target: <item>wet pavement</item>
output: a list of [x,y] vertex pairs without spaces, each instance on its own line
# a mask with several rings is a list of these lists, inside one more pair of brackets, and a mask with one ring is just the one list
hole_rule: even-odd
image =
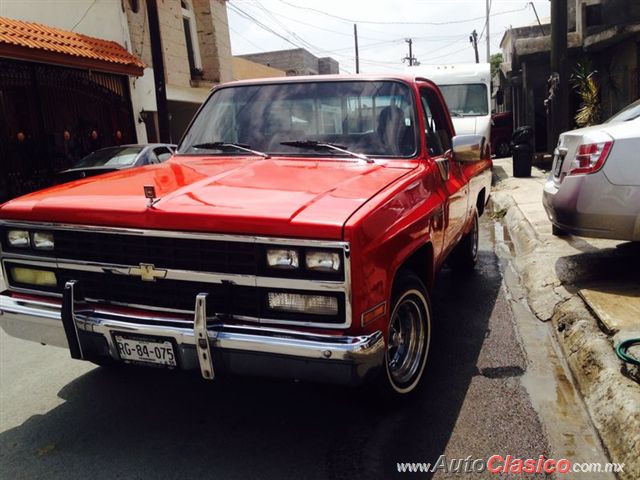
[[[407,476],[397,473],[397,462],[435,462],[442,453],[449,458],[486,458],[495,453],[528,459],[551,454],[546,431],[555,427],[548,422],[549,412],[539,417],[526,384],[543,399],[556,394],[556,386],[522,380],[530,366],[520,337],[527,336],[525,343],[536,341],[536,335],[518,327],[502,282],[501,261],[494,252],[494,224],[485,217],[482,222],[480,260],[476,274],[461,277],[446,269],[439,273],[433,295],[434,332],[425,378],[415,399],[395,408],[380,404],[368,391],[282,381],[234,379],[210,383],[193,376],[152,370],[109,371],[69,359],[67,351],[16,340],[0,332],[0,471],[3,478],[101,478],[348,479],[384,479]],[[496,478],[486,472],[472,478]],[[430,478],[425,474],[413,474],[413,478]],[[440,472],[434,478],[450,477]]]

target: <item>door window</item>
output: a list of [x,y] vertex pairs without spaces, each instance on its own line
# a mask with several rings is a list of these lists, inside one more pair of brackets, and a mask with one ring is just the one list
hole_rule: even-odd
[[423,112],[425,124],[425,133],[428,151],[430,156],[437,156],[442,155],[451,148],[452,133],[450,129],[446,114],[435,92],[429,88],[422,88],[420,91],[420,98],[423,108]]

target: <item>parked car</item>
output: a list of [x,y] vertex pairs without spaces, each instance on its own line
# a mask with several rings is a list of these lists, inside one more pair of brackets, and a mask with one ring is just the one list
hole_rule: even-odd
[[58,173],[56,177],[56,183],[64,183],[73,180],[89,177],[122,169],[160,163],[165,161],[171,157],[177,146],[170,144],[150,144],[146,145],[126,145],[109,147],[98,150],[82,158],[71,167]]
[[639,162],[640,142],[640,99],[612,117],[603,124],[566,132],[560,135],[558,146],[555,150],[553,168],[544,187],[543,202],[555,235],[574,234],[580,236],[632,241],[640,241],[640,166]]
[[511,149],[510,144],[513,132],[513,121],[511,111],[492,114],[491,143],[491,149],[497,158],[507,157],[511,155]]
[[385,394],[402,396],[415,390],[424,371],[432,335],[430,298],[436,272],[445,262],[464,272],[474,268],[478,253],[479,216],[484,213],[491,186],[491,153],[483,137],[474,135],[453,136],[452,122],[440,90],[433,82],[406,76],[320,76],[237,82],[215,87],[189,128],[175,156],[153,169],[136,169],[51,188],[4,204],[0,209],[0,237],[8,290],[0,294],[0,323],[9,334],[25,339],[69,348],[72,357],[102,364],[121,362],[197,371],[208,380],[221,373],[265,375],[347,384],[375,383]]

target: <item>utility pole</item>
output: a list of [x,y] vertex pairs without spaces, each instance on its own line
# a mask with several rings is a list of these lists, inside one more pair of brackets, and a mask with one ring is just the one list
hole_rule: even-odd
[[474,49],[475,55],[475,63],[479,63],[479,56],[477,42],[477,38],[478,36],[476,30],[474,29],[469,38],[470,43],[472,44]]
[[160,142],[169,143],[171,142],[169,115],[166,94],[165,70],[164,65],[162,44],[157,6],[156,0],[146,0],[149,30],[154,77],[156,102],[157,106],[159,133],[159,138]]
[[410,66],[419,65],[418,59],[414,57],[412,51],[412,43],[413,43],[411,38],[409,38],[405,39],[405,41],[409,46],[409,54],[408,56],[403,58],[402,61],[408,61],[409,65]]
[[551,0],[551,43],[550,66],[551,76],[549,80],[550,94],[548,101],[550,105],[550,115],[551,137],[549,141],[549,147],[553,149],[560,134],[568,129],[568,115],[569,111],[568,92],[567,45],[567,0]]
[[490,64],[490,7],[490,0],[486,0],[486,62]]
[[355,69],[356,73],[360,73],[359,68],[359,52],[358,41],[357,24],[353,24],[354,29],[354,33],[355,49]]

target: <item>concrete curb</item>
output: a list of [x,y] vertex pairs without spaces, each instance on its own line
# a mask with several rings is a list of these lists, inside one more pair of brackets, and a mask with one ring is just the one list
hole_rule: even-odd
[[585,400],[591,417],[612,460],[619,463],[625,463],[624,473],[619,475],[620,479],[637,480],[640,476],[640,461],[638,457],[640,450],[640,386],[623,374],[621,364],[614,351],[610,340],[600,329],[581,299],[576,296],[560,306],[552,319],[555,336],[558,340],[574,377]]
[[560,345],[575,381],[584,399],[593,422],[613,462],[625,464],[624,473],[618,475],[619,479],[632,480],[640,479],[640,460],[637,453],[640,449],[640,386],[622,373],[624,368],[615,353],[610,339],[601,331],[595,318],[578,295],[570,293],[562,286],[548,260],[551,256],[544,251],[544,243],[539,238],[534,229],[511,196],[506,193],[496,192],[492,197],[490,208],[495,218],[502,218],[512,242],[514,253],[514,267],[521,279],[527,294],[527,300],[532,310],[541,321],[551,320],[555,337]]

